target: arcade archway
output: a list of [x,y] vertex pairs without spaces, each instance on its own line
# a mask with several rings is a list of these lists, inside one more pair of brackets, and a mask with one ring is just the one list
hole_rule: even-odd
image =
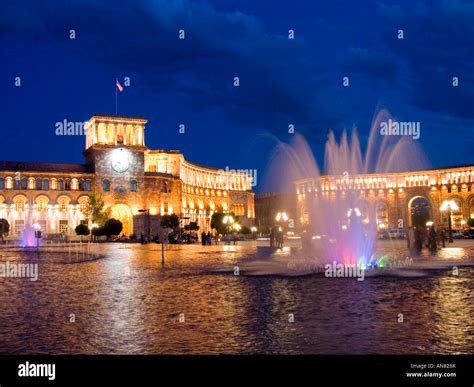
[[411,198],[408,204],[408,209],[409,213],[408,214],[409,226],[413,226],[422,228],[426,226],[426,222],[431,221],[431,209],[430,204],[428,199],[422,196],[416,196]]

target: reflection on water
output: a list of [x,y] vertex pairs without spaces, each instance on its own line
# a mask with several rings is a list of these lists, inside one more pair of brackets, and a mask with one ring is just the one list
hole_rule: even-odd
[[[250,277],[217,272],[255,259],[256,249],[249,246],[176,246],[168,250],[165,268],[161,266],[160,245],[117,245],[102,246],[103,259],[83,263],[59,264],[40,257],[39,278],[36,283],[25,279],[0,278],[0,353],[305,353],[474,353],[474,268],[461,266],[458,277],[447,271],[435,271],[430,276],[415,279],[395,278],[372,278],[361,282],[351,279],[328,279],[321,276],[287,277],[280,276]],[[0,250],[0,261],[33,261],[38,258]],[[439,254],[439,258],[474,256],[473,252],[465,249],[450,249]],[[404,323],[398,323],[401,313]],[[291,254],[288,250],[278,254]]]

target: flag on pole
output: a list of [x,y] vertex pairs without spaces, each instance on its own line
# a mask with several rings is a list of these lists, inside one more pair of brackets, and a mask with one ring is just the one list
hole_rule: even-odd
[[124,90],[122,86],[118,80],[116,80],[116,85],[119,91],[121,92],[125,91]]

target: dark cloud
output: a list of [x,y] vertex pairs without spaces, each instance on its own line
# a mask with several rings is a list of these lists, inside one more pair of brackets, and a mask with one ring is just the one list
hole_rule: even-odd
[[[436,138],[445,138],[445,144],[454,145],[455,140],[446,138],[446,124],[460,135],[473,125],[473,95],[474,91],[472,46],[473,40],[473,3],[457,1],[445,2],[421,0],[393,5],[394,1],[388,0],[384,3],[335,1],[324,4],[307,0],[288,5],[280,2],[246,0],[216,1],[179,1],[137,0],[124,4],[107,1],[78,0],[62,1],[23,1],[5,0],[0,3],[0,49],[2,57],[0,76],[8,82],[19,73],[23,74],[26,86],[19,90],[7,88],[8,97],[4,107],[5,126],[25,137],[31,128],[49,125],[59,116],[72,115],[86,119],[92,112],[113,112],[113,78],[131,76],[133,85],[120,102],[121,112],[149,117],[148,145],[182,149],[190,159],[200,160],[202,156],[194,144],[202,142],[215,151],[209,154],[208,164],[231,164],[245,153],[248,163],[265,164],[262,138],[290,139],[287,130],[289,122],[307,138],[321,163],[328,130],[333,128],[337,134],[356,125],[364,148],[375,107],[383,105],[398,118],[423,122],[423,148],[434,154],[438,165],[453,163],[447,157],[436,153],[440,143]],[[177,123],[186,122],[190,130],[184,139],[175,134]],[[25,144],[27,154],[38,159],[43,156],[33,145]],[[462,163],[466,163],[468,144],[458,140],[459,155],[465,155]],[[240,153],[227,151],[220,146],[229,138]],[[296,40],[289,40],[286,36],[288,28],[296,29]],[[76,29],[77,39],[73,42],[68,39],[69,29]],[[459,76],[459,88],[451,87],[452,76]],[[178,29],[185,29],[186,40],[178,40]],[[343,76],[350,76],[350,87],[342,87]],[[395,33],[404,28],[405,40],[398,40]],[[74,162],[66,149],[59,157]],[[234,76],[240,77],[240,88],[233,87]],[[274,143],[268,142],[264,151],[269,152]],[[27,103],[29,115],[22,114]]]
[[[474,2],[454,1],[431,2],[427,4],[417,3],[406,9],[395,6],[380,5],[380,12],[387,24],[386,38],[390,48],[396,57],[404,64],[405,74],[405,88],[412,103],[426,110],[468,119],[474,119],[474,57],[472,53],[472,49],[474,42]],[[396,32],[399,28],[404,31],[404,40],[396,40]],[[452,87],[453,77],[459,77],[459,87]]]

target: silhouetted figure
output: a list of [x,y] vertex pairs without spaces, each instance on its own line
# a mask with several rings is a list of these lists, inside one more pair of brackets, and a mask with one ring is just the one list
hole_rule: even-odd
[[201,241],[203,246],[206,245],[206,241],[207,237],[206,233],[203,231],[201,234]]
[[207,234],[206,239],[206,243],[207,245],[211,245],[212,243],[211,235],[210,230]]
[[411,225],[408,229],[407,234],[407,247],[409,248],[413,248],[415,243],[415,234],[414,229]]
[[438,234],[439,232],[439,238],[441,242],[443,248],[447,247],[446,246],[446,237],[445,230],[443,229],[439,229]]
[[275,247],[275,235],[273,227],[270,233],[270,247]]
[[428,241],[430,251],[434,252],[437,251],[437,237],[436,232],[434,227],[433,225],[430,229],[428,239],[429,243]]
[[276,236],[277,248],[282,249],[283,247],[283,235],[282,231],[278,230]]
[[414,248],[418,251],[420,252],[422,250],[423,244],[422,239],[422,235],[420,230],[417,226],[415,229],[415,239]]

